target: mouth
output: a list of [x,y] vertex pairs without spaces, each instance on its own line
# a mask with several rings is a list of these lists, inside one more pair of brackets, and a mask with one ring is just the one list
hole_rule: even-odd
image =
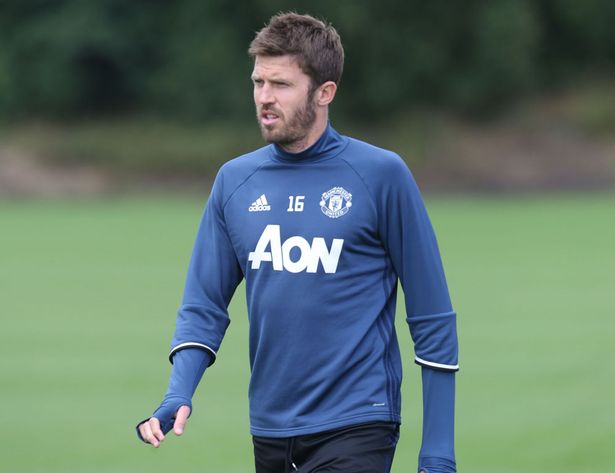
[[272,126],[280,120],[280,116],[275,113],[270,111],[262,111],[260,114],[260,120],[262,125],[265,126]]

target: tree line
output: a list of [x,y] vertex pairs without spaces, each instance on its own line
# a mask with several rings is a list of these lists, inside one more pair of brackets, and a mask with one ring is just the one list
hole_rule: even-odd
[[273,13],[285,11],[307,12],[330,21],[341,34],[346,53],[345,69],[335,112],[369,121],[417,107],[439,107],[472,113],[491,112],[520,97],[593,76],[613,73],[615,58],[615,3],[611,0],[309,0],[286,1],[278,0],[5,0],[0,2],[0,117],[5,119],[37,117],[72,118],[109,114],[148,113],[201,121],[252,117],[250,73],[252,65],[245,51],[254,35]]

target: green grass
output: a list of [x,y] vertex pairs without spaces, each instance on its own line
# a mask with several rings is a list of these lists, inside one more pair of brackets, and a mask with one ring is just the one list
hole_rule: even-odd
[[[240,289],[231,307],[232,321],[216,365],[208,371],[195,397],[195,410],[183,439],[169,438],[159,451],[138,444],[133,430],[135,423],[150,414],[165,391],[169,368],[166,357],[190,251],[203,204],[200,198],[126,197],[104,200],[62,201],[0,201],[0,369],[2,385],[0,392],[0,448],[3,471],[61,473],[168,471],[243,473],[253,471],[247,407],[248,358],[245,301]],[[504,198],[438,198],[427,201],[439,238],[454,303],[458,312],[462,368],[458,376],[457,451],[459,470],[476,473],[586,472],[598,473],[612,470],[612,442],[615,437],[615,366],[613,360],[615,261],[615,195]],[[412,363],[410,340],[400,312],[398,319],[405,369],[402,435],[393,472],[414,471],[420,439],[420,370]]]

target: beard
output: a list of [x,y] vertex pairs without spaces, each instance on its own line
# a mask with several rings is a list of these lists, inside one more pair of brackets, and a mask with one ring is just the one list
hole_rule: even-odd
[[[269,143],[275,143],[284,147],[289,147],[304,140],[313,126],[316,119],[316,107],[313,100],[314,92],[310,92],[307,96],[304,104],[299,107],[287,116],[272,107],[264,107],[257,111],[257,118],[263,139]],[[279,122],[270,128],[262,124],[260,118],[260,114],[265,111],[270,111],[280,117]]]

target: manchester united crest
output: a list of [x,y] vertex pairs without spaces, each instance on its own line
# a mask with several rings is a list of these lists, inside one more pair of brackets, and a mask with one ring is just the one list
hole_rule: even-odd
[[322,212],[330,218],[339,218],[347,213],[352,205],[352,195],[342,187],[335,187],[322,194],[320,205]]

